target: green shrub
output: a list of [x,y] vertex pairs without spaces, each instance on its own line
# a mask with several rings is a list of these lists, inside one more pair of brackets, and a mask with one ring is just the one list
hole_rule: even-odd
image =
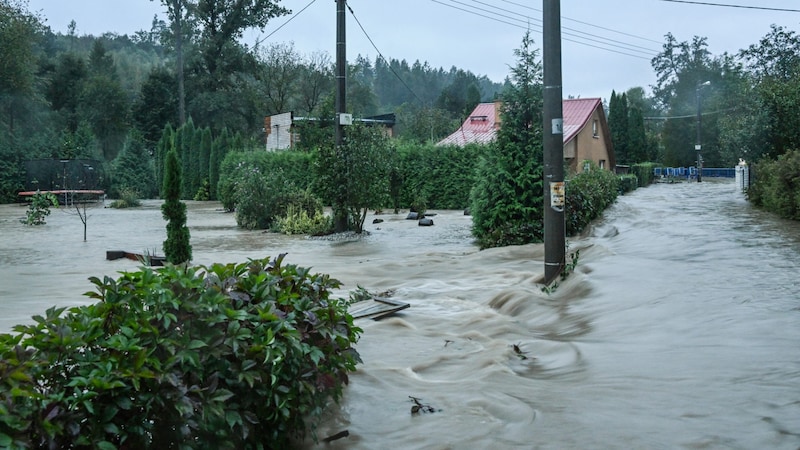
[[271,152],[249,152],[239,151],[228,153],[225,157],[220,168],[219,181],[217,187],[217,195],[226,210],[235,211],[237,207],[237,185],[245,172],[255,168],[262,174],[269,174],[273,172],[280,171],[283,177],[297,190],[305,190],[309,188],[314,180],[314,172],[312,166],[312,154],[293,151]]
[[283,171],[279,169],[265,174],[255,167],[240,172],[242,177],[235,184],[236,219],[238,226],[247,229],[270,229],[275,221],[286,214],[291,199],[300,195],[295,187],[284,175]]
[[119,192],[120,198],[112,202],[109,206],[112,208],[116,208],[120,209],[132,207],[137,207],[141,205],[140,197],[138,191],[130,188],[124,188]]
[[208,201],[210,198],[210,184],[208,178],[204,178],[193,199],[196,201]]
[[277,220],[277,228],[279,232],[292,235],[300,234],[313,235],[324,235],[330,233],[333,227],[332,217],[324,214],[322,211],[318,211],[311,215],[305,210],[290,204],[287,214]]
[[566,201],[565,216],[566,236],[579,235],[590,222],[600,217],[604,210],[614,203],[619,193],[619,177],[607,170],[599,169],[596,164],[591,164],[589,170],[573,176],[567,180],[566,189]]
[[780,156],[775,160],[763,160],[751,166],[752,183],[747,192],[748,199],[756,206],[774,213],[783,218],[795,220],[800,220],[800,151],[792,150]]
[[638,187],[644,187],[649,185],[654,182],[654,169],[658,166],[656,163],[648,162],[631,165],[630,173],[634,175],[638,178]]
[[25,220],[20,221],[28,225],[42,225],[46,223],[45,218],[51,213],[50,208],[52,206],[58,206],[58,201],[55,195],[51,193],[42,193],[38,190],[32,197],[27,211]]
[[637,176],[632,174],[628,174],[619,176],[619,194],[623,194],[635,190],[639,185],[639,181]]
[[292,438],[306,435],[330,401],[338,401],[359,357],[353,346],[361,331],[346,312],[347,300],[329,298],[330,291],[341,286],[337,280],[283,262],[283,255],[274,260],[264,259],[235,264],[190,267],[174,266],[123,273],[119,278],[90,279],[98,291],[86,294],[99,302],[84,307],[49,309],[45,316],[34,316],[35,324],[14,326],[15,334],[0,334],[0,445],[4,448],[187,448],[241,449],[246,448],[289,448]]

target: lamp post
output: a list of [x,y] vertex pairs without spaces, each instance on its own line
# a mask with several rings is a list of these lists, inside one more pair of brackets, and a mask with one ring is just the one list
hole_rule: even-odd
[[702,182],[702,174],[703,162],[701,152],[702,148],[701,141],[701,88],[710,85],[711,81],[706,81],[702,83],[698,83],[696,90],[697,121],[696,132],[696,141],[695,148],[697,155],[697,182]]

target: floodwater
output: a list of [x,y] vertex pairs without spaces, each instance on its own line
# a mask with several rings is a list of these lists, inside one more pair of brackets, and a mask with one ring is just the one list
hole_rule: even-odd
[[[233,216],[220,212],[218,203],[187,202],[195,263],[230,262],[288,253],[286,262],[333,275],[345,284],[340,296],[359,286],[411,304],[410,308],[383,320],[358,319],[364,333],[357,347],[365,363],[353,375],[340,405],[333,408],[317,431],[320,439],[347,429],[350,435],[329,444],[305,444],[307,448],[356,449],[584,449],[588,448],[661,449],[799,449],[800,443],[800,225],[752,209],[732,182],[711,180],[701,183],[659,184],[622,196],[586,236],[569,239],[571,250],[581,249],[576,272],[551,293],[542,292],[543,250],[541,244],[478,251],[469,234],[470,218],[457,211],[437,211],[434,227],[421,227],[399,215],[368,216],[368,237],[336,242],[237,230]],[[106,250],[159,253],[165,233],[158,202],[145,202],[144,208],[128,210],[91,209],[86,243],[79,217],[56,209],[42,227],[27,227],[17,222],[26,209],[15,205],[0,206],[0,332],[54,305],[67,306],[88,302],[81,294],[92,289],[86,278],[137,268],[134,260],[105,261]],[[412,397],[435,412],[411,413]],[[376,216],[385,222],[369,224]]]

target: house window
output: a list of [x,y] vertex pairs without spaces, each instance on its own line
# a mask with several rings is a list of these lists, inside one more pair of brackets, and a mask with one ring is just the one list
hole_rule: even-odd
[[590,171],[591,167],[591,165],[590,161],[586,160],[588,161],[584,161],[583,170],[586,172]]
[[592,125],[592,129],[593,137],[597,138],[598,136],[598,120],[594,120]]
[[605,169],[605,165],[606,161],[604,160],[599,160],[599,168],[601,169]]

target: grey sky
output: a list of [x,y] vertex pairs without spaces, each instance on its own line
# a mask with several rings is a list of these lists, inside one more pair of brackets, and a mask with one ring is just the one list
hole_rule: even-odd
[[[733,53],[759,41],[775,23],[797,32],[800,13],[682,3],[658,0],[562,0],[562,55],[564,96],[608,98],[612,90],[623,91],[635,86],[648,87],[657,81],[649,60],[661,50],[665,34],[671,31],[679,41],[689,41],[695,35],[707,37],[711,54]],[[513,50],[519,46],[528,23],[538,46],[541,42],[542,1],[516,0],[348,0],[356,19],[347,12],[348,61],[360,54],[374,59],[377,52],[360,28],[360,24],[386,58],[427,61],[432,67],[448,69],[453,65],[502,82],[515,62]],[[29,0],[30,11],[39,11],[55,31],[65,32],[70,20],[76,20],[78,34],[101,34],[108,31],[124,34],[150,28],[154,14],[164,15],[160,0]],[[280,3],[297,15],[282,27],[289,17],[274,19],[263,33],[255,32],[246,34],[245,42],[250,44],[274,31],[266,42],[293,42],[299,52],[306,55],[316,51],[327,51],[333,59],[335,52],[335,2],[331,0],[284,0]],[[707,0],[711,3],[800,10],[800,0]]]

